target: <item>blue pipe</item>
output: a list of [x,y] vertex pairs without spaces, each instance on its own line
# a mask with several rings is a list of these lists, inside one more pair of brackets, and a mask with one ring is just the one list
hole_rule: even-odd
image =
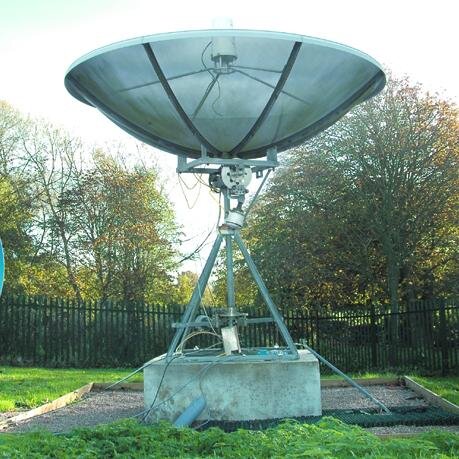
[[195,421],[202,412],[206,405],[206,399],[202,396],[193,401],[179,417],[175,420],[174,425],[176,427],[183,427],[191,425],[193,421]]

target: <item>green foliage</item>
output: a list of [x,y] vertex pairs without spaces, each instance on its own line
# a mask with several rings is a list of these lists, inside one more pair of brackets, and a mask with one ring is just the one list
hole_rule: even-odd
[[177,429],[165,422],[150,426],[139,425],[136,421],[125,421],[90,429],[78,429],[69,434],[58,436],[42,432],[14,435],[3,435],[0,440],[0,456],[7,457],[54,458],[67,457],[72,458],[127,457],[138,458],[142,457],[161,458],[194,457],[249,458],[289,457],[334,458],[454,458],[459,454],[459,436],[439,431],[423,434],[415,438],[381,440],[360,428],[347,425],[332,418],[325,418],[316,424],[310,425],[287,421],[275,428],[262,431],[251,431],[241,430],[231,433],[226,433],[216,428],[201,432],[186,428]]
[[28,233],[31,225],[33,215],[26,194],[19,188],[24,185],[19,179],[13,176],[4,176],[0,175],[0,238],[2,239],[5,251],[6,275],[6,281],[5,290],[7,291],[14,287],[18,290],[26,290],[21,278],[28,270],[29,265],[28,260],[33,249],[32,240]]
[[79,299],[103,300],[110,299],[166,303],[172,287],[176,266],[178,232],[172,207],[163,192],[156,168],[125,160],[122,146],[103,150],[83,144],[81,140],[42,120],[27,119],[5,102],[0,101],[0,228],[6,256],[5,293],[70,297]]
[[121,299],[127,301],[158,301],[171,285],[169,273],[174,266],[175,249],[173,242],[177,237],[177,228],[174,221],[174,215],[170,204],[161,192],[156,171],[139,168],[128,169],[115,159],[98,149],[93,155],[94,165],[80,174],[74,185],[59,196],[59,207],[68,215],[67,224],[76,236],[74,243],[75,249],[87,270],[92,271],[96,284],[97,294],[95,298],[106,299]]
[[[245,235],[253,255],[278,304],[293,307],[304,307],[316,303],[328,305],[360,304],[370,301],[384,303],[390,301],[393,312],[397,311],[399,298],[412,299],[454,294],[457,287],[458,234],[457,229],[458,209],[457,205],[459,152],[458,113],[454,105],[428,94],[408,81],[392,79],[382,94],[356,107],[343,119],[305,144],[285,154],[285,164],[277,172],[248,222]],[[246,271],[241,267],[242,277]]]
[[198,279],[198,275],[191,271],[186,271],[179,273],[176,284],[172,290],[169,290],[169,304],[175,304],[184,305],[189,302]]

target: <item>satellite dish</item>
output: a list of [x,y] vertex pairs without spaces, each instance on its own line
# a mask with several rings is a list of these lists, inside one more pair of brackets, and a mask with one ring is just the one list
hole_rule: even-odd
[[[181,322],[173,325],[177,330],[167,353],[169,361],[182,351],[190,328],[220,328],[227,355],[237,358],[272,359],[274,355],[240,348],[237,326],[275,322],[286,345],[283,359],[299,359],[298,351],[239,233],[250,210],[270,171],[278,165],[277,153],[301,143],[327,128],[357,104],[377,94],[385,86],[385,76],[379,65],[370,57],[352,48],[328,41],[298,35],[250,30],[216,29],[155,35],[128,40],[96,50],[76,61],[70,68],[65,78],[65,84],[70,93],[79,100],[96,108],[127,132],[148,144],[178,155],[178,172],[209,174],[209,187],[223,196],[224,208],[223,222]],[[234,295],[233,244],[238,246],[265,303],[272,317],[250,319],[237,309]],[[206,321],[196,320],[204,291],[223,240],[225,240],[227,285],[227,308]],[[244,207],[249,184],[254,173],[257,178],[264,177],[251,203]],[[231,200],[238,202],[231,208]]]
[[[304,368],[309,367],[307,351],[340,375],[339,370],[304,343],[306,350],[298,350],[240,234],[240,230],[270,171],[278,165],[276,154],[303,142],[329,127],[357,104],[377,94],[385,86],[385,76],[379,65],[370,57],[356,50],[333,42],[292,34],[245,30],[221,29],[152,35],[122,42],[97,50],[81,58],[71,66],[65,78],[65,84],[70,93],[79,100],[96,108],[127,132],[144,142],[178,156],[177,172],[208,174],[210,188],[223,196],[224,210],[222,223],[191,298],[180,321],[172,325],[176,330],[164,359],[156,360],[165,370],[152,369],[151,375],[145,373],[146,386],[153,387],[159,381],[154,398],[144,417],[148,417],[156,400],[168,366],[176,358],[181,358],[180,377],[167,389],[173,394],[180,392],[182,370],[190,362],[221,362],[221,356],[225,355],[225,361],[246,363],[272,360],[299,361]],[[251,317],[237,309],[234,286],[233,245],[238,247],[263,300],[271,317]],[[211,316],[200,314],[201,300],[223,241],[225,241],[227,306],[223,311],[212,307]],[[272,391],[256,368],[248,365],[231,387],[237,398],[242,387],[256,394],[257,412],[262,404],[267,406],[268,418],[280,417],[276,410],[282,403],[273,402]],[[303,387],[306,380],[315,382],[307,398],[320,399],[319,368],[316,360],[306,378],[296,371],[290,373],[282,388],[289,400],[304,399]],[[274,323],[285,345],[281,347],[268,343],[271,348],[249,347],[246,339],[240,341],[240,331],[248,326]],[[215,345],[202,349],[184,348],[189,339],[202,333],[219,337],[224,349],[215,349]],[[218,395],[208,411],[219,410],[222,400],[229,400],[227,392],[231,389],[216,379],[211,382],[212,392]],[[254,174],[263,179],[249,205],[245,206],[248,186]],[[387,411],[389,410],[361,387],[361,392]],[[296,416],[294,403],[289,405],[288,417]],[[308,407],[301,415],[318,415]],[[275,370],[269,370],[266,379],[272,382]],[[253,387],[243,380],[249,373]],[[152,391],[145,390],[146,398]]]
[[303,142],[330,126],[357,104],[377,94],[385,86],[385,76],[378,63],[365,54],[352,48],[329,41],[298,35],[274,32],[228,29],[181,32],[153,35],[120,42],[97,50],[84,56],[72,64],[65,77],[66,88],[77,99],[98,109],[113,122],[141,141],[168,152],[192,158],[201,158],[203,147],[209,157],[250,159],[264,157],[271,148],[280,152]]

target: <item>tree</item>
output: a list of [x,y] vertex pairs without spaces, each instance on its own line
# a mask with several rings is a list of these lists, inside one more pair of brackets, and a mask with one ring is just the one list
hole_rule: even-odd
[[174,240],[178,237],[172,209],[166,198],[162,195],[156,171],[143,168],[127,169],[113,158],[98,150],[93,155],[94,165],[83,173],[74,178],[73,186],[60,195],[59,206],[69,217],[68,226],[75,236],[75,247],[81,261],[88,269],[92,269],[97,282],[97,296],[103,300],[110,298],[128,301],[158,301],[158,295],[164,294],[172,281],[170,273],[175,266],[175,251]]
[[143,300],[166,302],[173,286],[177,233],[172,208],[163,193],[156,169],[141,165],[127,166],[118,147],[115,155],[86,146],[78,139],[42,120],[27,119],[5,102],[0,102],[0,218],[0,236],[5,242],[8,281],[5,289],[11,293],[45,294],[52,296],[73,296],[77,298]]
[[[454,105],[435,96],[425,93],[419,85],[413,85],[406,79],[391,78],[382,94],[354,108],[347,116],[323,133],[289,154],[285,166],[277,175],[255,211],[254,219],[246,232],[264,274],[282,301],[298,305],[317,299],[331,302],[357,302],[367,299],[389,301],[393,312],[399,311],[399,301],[402,296],[422,296],[426,286],[417,289],[415,284],[422,276],[422,264],[428,263],[433,272],[447,271],[458,253],[452,246],[457,209],[451,203],[457,202],[458,190],[457,168],[459,156],[457,110]],[[392,330],[395,337],[398,328],[395,322]],[[430,280],[431,294],[435,291]],[[435,263],[429,263],[435,257]]]
[[0,101],[0,236],[3,241],[5,250],[6,270],[5,292],[23,293],[24,289],[22,280],[27,269],[29,259],[34,253],[33,239],[30,234],[30,230],[33,225],[33,203],[24,168],[24,164],[20,161],[19,152],[22,140],[29,125],[28,120],[22,117],[19,112],[4,101]]
[[82,300],[81,289],[77,279],[76,271],[78,263],[77,254],[74,249],[75,232],[70,223],[71,217],[67,208],[60,203],[60,197],[70,189],[76,176],[82,173],[82,145],[79,139],[72,137],[62,130],[42,121],[35,121],[22,140],[23,159],[28,165],[29,178],[33,191],[33,197],[40,210],[36,213],[36,229],[40,232],[36,234],[37,252],[43,256],[54,256],[65,268],[68,281],[77,299]]

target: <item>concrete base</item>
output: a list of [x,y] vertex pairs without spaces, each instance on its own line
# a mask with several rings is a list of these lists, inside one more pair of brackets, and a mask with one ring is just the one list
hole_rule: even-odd
[[[320,380],[318,360],[306,350],[299,350],[300,360],[246,361],[225,361],[223,356],[221,361],[211,363],[200,360],[196,362],[179,358],[170,362],[155,401],[155,408],[151,411],[150,422],[162,419],[173,421],[186,409],[193,400],[203,395],[208,403],[198,420],[249,420],[321,415]],[[154,400],[160,382],[164,374],[166,363],[164,359],[153,359],[150,365],[144,369],[144,386],[145,408],[149,409]]]

